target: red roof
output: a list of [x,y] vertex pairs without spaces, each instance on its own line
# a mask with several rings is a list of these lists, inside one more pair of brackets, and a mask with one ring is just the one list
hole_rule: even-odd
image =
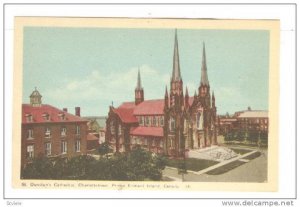
[[[39,123],[51,123],[56,122],[54,123],[69,122],[85,122],[89,121],[82,118],[63,111],[52,106],[47,104],[44,104],[39,107],[39,106],[34,107],[29,104],[22,104],[22,124]],[[26,121],[26,115],[31,115],[32,117],[32,121]],[[49,120],[45,120],[44,116],[42,116],[46,114],[50,115],[49,116]],[[65,118],[62,121],[60,114],[64,114]]]
[[134,115],[163,115],[164,113],[164,99],[160,99],[158,100],[150,100],[144,101],[138,105],[134,108]]
[[138,122],[137,118],[133,115],[133,109],[131,108],[117,108],[112,110],[118,115],[122,122],[127,123],[134,123]]
[[130,129],[130,135],[143,136],[150,136],[159,137],[163,137],[163,128],[161,127],[146,127],[138,126],[140,127],[135,127]]
[[118,108],[134,108],[136,106],[135,103],[136,102],[125,102],[121,104]]
[[93,134],[92,133],[88,133],[87,138],[87,140],[91,141],[95,140],[99,140],[100,139]]

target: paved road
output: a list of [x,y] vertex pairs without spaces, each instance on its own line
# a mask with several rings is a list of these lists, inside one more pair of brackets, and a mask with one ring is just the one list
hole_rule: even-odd
[[[265,150],[263,151],[259,150],[263,153],[262,154],[261,156],[250,161],[230,171],[220,175],[208,175],[206,174],[196,175],[192,173],[189,173],[185,175],[185,181],[190,181],[213,182],[266,182],[267,180],[267,151]],[[165,169],[163,174],[165,175],[163,176],[177,177],[175,178],[181,179],[181,175],[178,175],[177,170],[178,169]]]

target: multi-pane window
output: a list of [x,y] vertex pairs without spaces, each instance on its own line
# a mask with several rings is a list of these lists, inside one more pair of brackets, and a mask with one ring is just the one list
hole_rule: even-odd
[[143,116],[139,116],[138,119],[139,121],[139,125],[143,126],[144,125],[144,121]]
[[154,115],[153,120],[153,126],[156,126],[157,124],[157,119]]
[[27,132],[27,136],[28,134],[27,138],[29,139],[33,139],[33,130],[32,129],[28,129]]
[[67,142],[66,141],[62,141],[61,144],[61,152],[62,154],[66,154],[67,152]]
[[171,132],[175,131],[175,122],[174,118],[170,118],[170,130]]
[[162,115],[160,118],[160,126],[164,126],[164,117]]
[[50,138],[51,136],[51,129],[48,127],[46,127],[45,130],[45,138]]
[[148,126],[149,126],[149,117],[147,115],[145,118],[145,125]]
[[115,134],[115,130],[114,123],[115,122],[111,121],[110,126],[111,133],[112,135]]
[[67,129],[65,128],[67,127],[62,127],[61,130],[61,136],[66,136]]
[[28,145],[27,148],[27,157],[29,158],[33,158],[34,156],[34,145]]
[[45,143],[45,154],[46,156],[50,156],[51,154],[51,143],[49,142],[47,143]]
[[80,147],[81,143],[80,140],[76,140],[75,145],[75,150],[76,152],[80,152]]
[[146,138],[144,138],[144,145],[148,145],[148,139]]
[[200,121],[201,115],[199,111],[196,115],[196,121],[197,129],[200,129],[201,125],[200,126]]
[[80,133],[80,126],[77,125],[76,128],[76,135],[79,135]]

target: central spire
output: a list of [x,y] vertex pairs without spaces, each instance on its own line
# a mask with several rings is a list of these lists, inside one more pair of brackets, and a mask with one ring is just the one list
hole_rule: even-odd
[[206,57],[205,47],[205,43],[203,41],[203,48],[202,61],[201,76],[201,83],[199,84],[203,85],[207,85],[208,86],[209,84],[207,72]]
[[179,55],[178,45],[177,34],[177,28],[175,31],[175,41],[174,46],[173,63],[173,68],[172,79],[173,81],[177,81],[181,80],[180,66]]

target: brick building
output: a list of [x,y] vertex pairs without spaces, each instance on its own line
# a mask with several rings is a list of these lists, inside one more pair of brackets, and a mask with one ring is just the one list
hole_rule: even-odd
[[175,37],[172,74],[170,82],[170,92],[166,87],[164,99],[154,100],[144,100],[144,90],[141,84],[141,80],[140,71],[138,72],[137,85],[135,89],[135,101],[129,102],[125,102],[116,108],[110,106],[108,117],[106,124],[106,141],[118,152],[129,151],[133,146],[138,145],[151,151],[177,157],[183,156],[186,150],[197,148],[203,148],[208,146],[217,144],[216,133],[217,126],[215,98],[213,93],[211,95],[207,72],[205,46],[203,45],[201,76],[198,90],[193,97],[189,97],[188,88],[186,88],[184,95],[183,84],[180,69],[179,52],[177,36],[177,31]]
[[66,109],[61,110],[47,104],[42,104],[41,96],[37,89],[35,89],[30,96],[30,104],[22,104],[22,124],[21,131],[22,129],[21,140],[21,165],[23,166],[33,158],[39,155],[49,156],[47,157],[63,156],[70,157],[83,154],[86,154],[87,136],[87,120],[80,118],[80,107],[75,108],[75,115],[68,113]]

